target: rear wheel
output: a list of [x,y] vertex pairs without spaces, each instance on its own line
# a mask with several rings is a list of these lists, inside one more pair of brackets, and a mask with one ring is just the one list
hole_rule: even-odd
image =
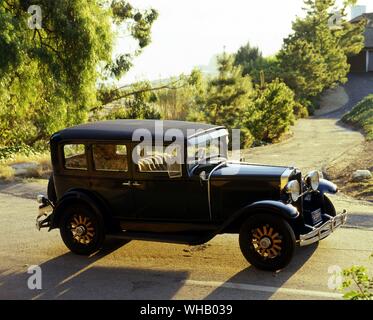
[[95,213],[88,206],[80,204],[73,204],[64,209],[64,212],[60,220],[60,234],[66,246],[74,253],[82,255],[89,255],[97,251],[101,248],[105,238],[105,228],[102,216]]
[[295,251],[296,241],[294,233],[287,221],[280,217],[264,213],[262,214],[257,214],[249,217],[242,226],[240,231],[239,240],[241,250],[248,262],[259,269],[270,271],[274,271],[279,270],[287,266],[291,260]]

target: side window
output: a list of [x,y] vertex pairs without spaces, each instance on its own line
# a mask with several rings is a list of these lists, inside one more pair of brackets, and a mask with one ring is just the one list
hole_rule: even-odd
[[182,172],[182,167],[181,163],[176,161],[176,159],[180,152],[180,148],[170,150],[164,149],[163,153],[160,151],[153,150],[145,152],[144,148],[137,146],[136,148],[136,152],[138,156],[137,171],[141,173],[168,173],[175,177],[181,176]]
[[100,171],[108,171],[123,172],[127,172],[128,170],[127,150],[126,145],[106,144],[97,144],[93,146],[93,157],[95,170]]
[[85,145],[83,144],[66,144],[63,148],[64,156],[65,168],[68,169],[87,170],[87,160],[85,150]]

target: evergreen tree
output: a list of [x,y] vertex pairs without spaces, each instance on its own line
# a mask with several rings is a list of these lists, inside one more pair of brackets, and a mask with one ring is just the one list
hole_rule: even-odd
[[325,79],[327,76],[327,70],[324,58],[314,47],[312,43],[305,41],[307,40],[289,38],[291,39],[285,39],[283,47],[278,55],[282,73],[282,77],[290,88],[293,89],[298,100],[308,99],[321,93],[325,86]]
[[234,57],[224,52],[218,59],[218,68],[219,74],[214,78],[209,81],[206,91],[205,98],[201,100],[201,104],[198,112],[192,112],[187,119],[198,121],[203,121],[218,125],[222,125],[230,129],[236,128],[242,130],[241,142],[242,146],[250,146],[253,140],[250,131],[242,125],[244,121],[245,114],[248,109],[252,107],[252,101],[253,89],[250,77],[246,76],[242,76],[242,70],[240,66],[234,66]]
[[247,44],[239,48],[237,52],[234,56],[234,64],[237,66],[241,66],[242,68],[242,73],[245,77],[245,75],[249,75],[263,63],[263,58],[262,53],[259,49],[258,47],[252,47],[249,42]]
[[343,8],[339,13],[340,18],[335,25],[332,23],[334,14],[332,11],[335,7],[335,0],[305,0],[306,9],[306,14],[305,18],[297,18],[293,25],[293,34],[284,40],[284,44],[278,56],[282,73],[281,76],[285,81],[295,92],[298,100],[308,104],[324,90],[330,88],[347,81],[347,75],[349,71],[349,67],[346,56],[358,53],[363,47],[364,39],[362,35],[362,23],[353,25],[346,21],[345,12],[347,5],[356,1],[345,1]]

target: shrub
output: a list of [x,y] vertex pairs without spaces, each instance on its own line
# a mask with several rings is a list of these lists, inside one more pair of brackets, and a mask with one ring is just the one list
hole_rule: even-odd
[[373,300],[373,278],[368,276],[368,272],[366,268],[361,266],[354,266],[350,268],[343,270],[344,281],[342,287],[344,289],[352,288],[352,290],[344,294],[344,299],[355,300]]
[[0,165],[0,180],[11,181],[14,177],[14,169],[6,165]]
[[36,155],[39,153],[35,149],[29,146],[20,144],[22,145],[17,145],[4,147],[0,147],[0,161],[14,158],[16,154],[20,154],[25,156],[27,157]]
[[253,116],[253,112],[247,116],[246,125],[249,129],[257,141],[262,142],[271,142],[278,141],[283,134],[289,131],[291,125],[293,125],[295,120],[294,113],[294,109],[296,105],[294,98],[294,93],[283,82],[277,79],[270,83],[259,86],[256,87],[256,94],[254,102],[254,107],[255,116]]
[[359,128],[363,129],[364,132],[368,141],[373,140],[373,94],[366,97],[361,101],[348,113],[341,120],[346,123],[351,124]]

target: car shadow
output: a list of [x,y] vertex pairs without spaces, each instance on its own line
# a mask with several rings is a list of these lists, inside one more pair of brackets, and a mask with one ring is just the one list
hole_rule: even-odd
[[[239,272],[229,279],[225,281],[222,285],[205,297],[206,300],[220,300],[224,299],[243,300],[269,300],[276,292],[276,288],[282,288],[287,281],[302,268],[304,264],[308,261],[315,252],[318,246],[318,242],[309,246],[301,248],[297,247],[295,254],[290,264],[284,269],[278,272],[274,272],[262,271],[252,266],[249,267]],[[238,284],[242,289],[236,289]]]
[[[28,280],[31,275],[25,270],[6,275],[0,275],[0,299],[48,300],[53,299],[84,300],[111,299],[117,300],[122,299],[172,299],[188,276],[188,272],[182,271],[169,271],[124,267],[115,267],[115,253],[101,264],[100,260],[124,245],[127,241],[115,239],[109,239],[102,250],[96,254],[89,257],[79,256],[69,252],[47,261],[39,265],[42,272],[42,289],[29,290],[28,285]],[[167,281],[160,281],[160,279],[167,279]]]

